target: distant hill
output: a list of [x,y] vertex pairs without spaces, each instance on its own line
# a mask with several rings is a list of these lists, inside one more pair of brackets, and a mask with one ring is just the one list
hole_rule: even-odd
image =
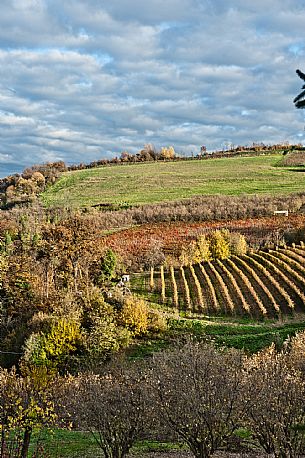
[[75,208],[97,206],[109,208],[116,208],[178,200],[195,196],[202,195],[283,194],[287,194],[304,190],[305,178],[302,173],[294,173],[284,167],[274,167],[280,163],[283,156],[279,154],[269,154],[250,157],[236,157],[215,159],[210,161],[198,160],[193,160],[173,162],[151,162],[135,164],[124,164],[113,166],[107,166],[85,170],[70,171],[63,173],[56,183],[45,191],[41,196],[43,203],[47,206],[62,206]]

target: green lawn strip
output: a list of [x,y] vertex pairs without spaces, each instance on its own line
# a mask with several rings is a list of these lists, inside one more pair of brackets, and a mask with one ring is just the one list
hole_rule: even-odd
[[189,333],[200,338],[209,339],[213,340],[216,344],[245,350],[248,352],[253,353],[258,351],[269,345],[273,342],[280,347],[288,336],[292,336],[297,332],[305,330],[305,321],[285,324],[271,323],[247,325],[234,323],[220,324],[211,324],[207,321],[193,320],[174,320],[170,320],[170,328],[172,332],[178,334]]
[[56,429],[52,431],[46,430],[38,432],[34,432],[31,443],[30,456],[36,456],[35,452],[37,449],[37,445],[39,445],[40,454],[38,453],[37,457],[50,458],[93,458],[104,457],[100,449],[96,443],[93,436],[90,432],[80,431],[74,431],[63,429]]
[[170,341],[169,336],[165,334],[164,337],[156,338],[147,338],[140,341],[140,340],[136,342],[131,346],[129,348],[126,352],[127,356],[130,360],[134,360],[143,358],[151,356],[155,353],[169,348],[171,342]]
[[[96,458],[104,456],[101,450],[96,443],[93,436],[90,432],[80,431],[74,431],[63,429],[56,429],[52,431],[46,430],[33,433],[29,457],[37,456],[41,458]],[[152,440],[140,440],[132,448],[130,452],[134,455],[142,456],[143,453],[154,452],[164,452],[172,450],[187,449],[185,445],[180,443],[164,442],[160,442]],[[39,451],[37,453],[37,444]]]
[[222,158],[205,161],[195,160],[176,162],[157,162],[99,168],[64,173],[55,184],[47,189],[40,197],[46,206],[83,207],[99,204],[112,204],[120,206],[136,205],[177,200],[198,195],[213,195],[218,194],[233,195],[262,193],[267,194],[280,194],[303,191],[305,180],[303,173],[293,173],[293,169],[274,167],[283,156],[277,154],[264,156],[250,157]]
[[175,450],[188,450],[188,446],[182,443],[165,442],[161,442],[150,440],[141,440],[143,441],[139,441],[131,448],[131,453],[136,455],[143,456],[140,454],[151,452],[165,452]]
[[269,346],[274,342],[279,348],[290,333],[284,335],[279,332],[266,332],[265,334],[251,335],[242,335],[226,337],[217,336],[215,339],[215,343],[218,345],[244,350],[249,353],[256,353],[264,348]]

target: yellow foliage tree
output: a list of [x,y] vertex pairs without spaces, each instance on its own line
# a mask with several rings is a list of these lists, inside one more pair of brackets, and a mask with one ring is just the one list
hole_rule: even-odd
[[52,393],[56,385],[56,380],[49,379],[48,384],[42,383],[38,380],[34,380],[29,376],[21,376],[16,373],[15,368],[10,371],[1,368],[0,373],[0,418],[1,440],[1,452],[4,452],[4,456],[9,456],[4,451],[6,447],[6,442],[9,441],[11,451],[14,447],[13,456],[17,458],[26,458],[28,454],[32,432],[59,424],[59,419],[56,412],[55,404]]
[[231,255],[232,254],[239,256],[246,254],[248,249],[247,240],[246,242],[245,236],[239,233],[230,233],[229,242]]
[[197,243],[193,240],[189,245],[185,246],[182,247],[181,254],[179,258],[180,262],[182,266],[188,266],[192,264],[192,263],[196,263],[201,261],[200,256],[200,251],[199,251]]
[[205,235],[198,236],[197,243],[196,258],[197,262],[208,261],[210,261],[211,257],[210,245]]
[[223,260],[228,258],[230,254],[230,246],[227,233],[229,231],[216,230],[216,231],[210,234],[208,238],[209,242],[209,247],[211,254],[211,258],[214,259],[219,259]]
[[129,296],[124,301],[121,309],[118,315],[118,321],[120,325],[126,328],[135,336],[147,333],[148,325],[148,308],[144,300]]
[[82,340],[82,336],[80,328],[80,323],[68,318],[59,317],[60,318],[51,322],[48,330],[37,334],[31,334],[25,344],[25,350],[22,362],[23,366],[46,366],[51,370],[64,369],[67,358],[73,354],[81,346]]
[[160,153],[160,158],[165,159],[174,159],[175,157],[175,151],[173,147],[174,146],[169,146],[171,147],[162,147]]

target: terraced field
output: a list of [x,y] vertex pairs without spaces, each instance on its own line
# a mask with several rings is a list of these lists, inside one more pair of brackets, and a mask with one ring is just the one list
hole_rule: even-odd
[[148,276],[142,276],[142,293],[151,301],[162,303],[181,311],[187,311],[207,315],[228,315],[235,316],[246,315],[258,319],[264,317],[274,318],[284,315],[305,312],[305,244],[286,248],[279,248],[272,250],[254,252],[243,256],[233,256],[228,259],[175,268],[171,267],[167,269],[163,268],[152,273],[148,282]]

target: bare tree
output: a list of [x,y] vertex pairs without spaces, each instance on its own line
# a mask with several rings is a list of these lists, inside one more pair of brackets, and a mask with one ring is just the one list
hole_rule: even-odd
[[247,375],[245,381],[245,400],[248,406],[246,424],[251,431],[254,439],[258,441],[265,452],[279,458],[294,458],[300,456],[304,446],[304,433],[303,428],[305,420],[305,406],[304,402],[305,390],[305,385],[300,373],[291,368],[284,353],[277,353],[273,346],[249,359]]
[[239,419],[242,404],[241,387],[242,353],[234,350],[216,350],[213,345],[204,345],[189,343],[184,347],[156,355],[153,360],[152,375],[151,379],[155,392],[157,409],[165,420],[183,441],[187,443],[196,458],[209,458],[214,452],[225,445],[239,425]]
[[154,145],[150,144],[146,144],[142,150],[141,150],[137,156],[142,160],[147,161],[156,160],[158,156],[155,148]]
[[139,369],[127,369],[122,366],[117,365],[108,372],[102,375],[84,374],[69,381],[66,393],[66,403],[70,409],[73,418],[79,422],[80,426],[88,428],[91,432],[106,458],[123,458],[129,451],[132,446],[148,423],[150,407],[145,386],[144,377]]
[[162,240],[156,238],[152,238],[150,242],[146,256],[145,255],[147,267],[155,267],[164,263],[165,259],[165,257],[163,249],[163,244]]

